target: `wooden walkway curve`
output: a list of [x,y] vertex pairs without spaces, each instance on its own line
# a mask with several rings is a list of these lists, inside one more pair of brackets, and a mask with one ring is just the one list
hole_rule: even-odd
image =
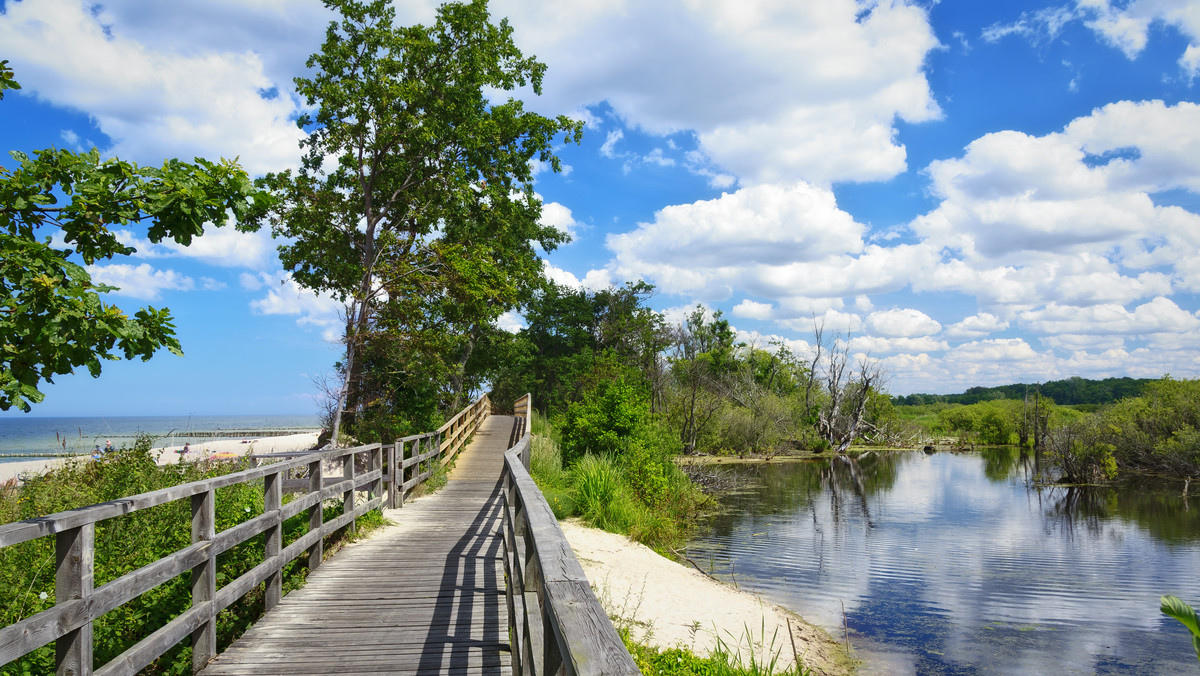
[[447,486],[430,496],[406,503],[402,509],[384,510],[384,516],[397,524],[337,554],[313,572],[304,588],[292,592],[200,673],[209,676],[233,674],[511,674],[511,659],[500,531],[502,514],[501,473],[514,422],[511,416],[491,416],[484,422],[467,448],[460,454]]

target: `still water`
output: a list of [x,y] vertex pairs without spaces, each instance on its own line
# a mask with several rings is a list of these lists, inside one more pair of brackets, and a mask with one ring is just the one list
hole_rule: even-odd
[[873,453],[854,461],[842,458],[768,465],[715,466],[745,476],[749,487],[726,500],[728,512],[713,519],[710,529],[688,544],[688,557],[715,574],[795,611],[841,640],[848,626],[850,643],[866,674],[1153,674],[1200,673],[1190,637],[1179,623],[1159,613],[1159,596],[1173,593],[1196,607],[1200,600],[1200,498],[1182,499],[1182,484],[1112,488],[1036,487],[1033,458],[1013,448],[969,454]]

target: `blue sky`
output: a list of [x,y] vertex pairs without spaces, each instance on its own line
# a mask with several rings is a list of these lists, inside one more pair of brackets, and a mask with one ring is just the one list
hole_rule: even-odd
[[[748,343],[788,342],[798,353],[808,349],[814,317],[849,335],[853,352],[885,362],[892,393],[960,391],[970,386],[1079,377],[1200,377],[1200,2],[1174,0],[1023,2],[858,2],[493,0],[492,13],[510,18],[519,46],[549,64],[543,96],[526,102],[541,113],[573,115],[588,122],[583,144],[560,149],[568,172],[537,174],[547,220],[575,237],[545,260],[548,275],[563,283],[594,288],[641,278],[658,287],[653,305],[675,321],[698,303],[724,312]],[[298,164],[300,131],[290,122],[302,108],[290,82],[320,43],[330,13],[308,0],[123,0],[99,4],[65,0],[0,1],[0,58],[8,59],[24,89],[0,102],[0,149],[91,148],[145,164],[171,157],[237,157],[255,175]],[[139,254],[97,265],[92,275],[122,289],[111,299],[130,310],[148,304],[173,310],[186,356],[106,365],[102,377],[60,376],[34,415],[305,413],[314,410],[312,378],[330,372],[338,354],[338,304],[298,289],[281,270],[270,237],[215,230],[186,250],[135,242]],[[435,3],[404,0],[396,4],[403,23],[430,21]]]

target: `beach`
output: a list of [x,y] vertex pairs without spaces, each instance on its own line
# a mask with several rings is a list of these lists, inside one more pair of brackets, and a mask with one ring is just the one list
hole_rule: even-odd
[[798,615],[671,560],[626,537],[587,527],[573,519],[559,523],[602,605],[618,626],[627,626],[634,640],[662,648],[683,647],[698,655],[710,655],[720,638],[730,653],[739,651],[744,664],[749,664],[751,650],[758,665],[778,654],[777,672],[794,663],[793,652],[816,674],[845,674],[851,672],[841,646],[824,631],[805,622]]
[[[314,432],[282,436],[241,439],[209,440],[191,445],[186,456],[180,453],[184,445],[156,447],[152,451],[159,464],[165,465],[211,457],[234,457],[246,455],[253,452],[258,454],[307,450],[316,444],[318,433]],[[24,476],[41,473],[55,466],[74,461],[90,461],[92,454],[85,454],[70,458],[58,458],[0,463],[0,483]]]

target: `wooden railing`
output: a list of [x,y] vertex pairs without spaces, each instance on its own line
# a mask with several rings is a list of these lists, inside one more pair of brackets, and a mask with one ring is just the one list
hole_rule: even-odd
[[503,517],[504,555],[514,674],[521,676],[540,676],[544,674],[615,675],[634,675],[640,672],[592,590],[548,503],[528,473],[531,445],[529,422],[530,396],[526,395],[513,406],[518,418],[513,430],[520,429],[520,437],[505,455],[503,478]]
[[[0,664],[6,664],[54,641],[58,674],[88,675],[134,674],[186,638],[192,637],[194,670],[202,669],[216,653],[216,615],[265,581],[265,611],[274,607],[282,597],[282,568],[292,560],[307,555],[310,570],[319,567],[323,554],[323,538],[382,505],[402,506],[405,494],[433,473],[435,462],[450,462],[491,409],[486,394],[434,432],[407,437],[389,445],[374,444],[300,454],[273,454],[275,462],[227,475],[0,526],[0,548],[54,535],[55,539],[56,578],[54,607],[0,629]],[[96,523],[185,498],[191,502],[191,545],[95,588],[93,582]],[[187,572],[191,577],[191,607],[93,673],[92,623],[106,613]],[[262,480],[264,513],[218,533],[215,529],[215,509],[218,489]],[[265,532],[264,561],[217,590],[217,556]],[[307,512],[308,531],[286,547],[282,546],[282,526],[290,518]],[[329,522],[323,521],[323,502],[341,498],[343,513]],[[341,476],[326,478],[326,467],[341,465]],[[300,492],[294,499],[283,505],[283,492]],[[367,492],[364,501],[355,501],[358,492]],[[305,474],[304,478],[288,479],[291,473]]]

